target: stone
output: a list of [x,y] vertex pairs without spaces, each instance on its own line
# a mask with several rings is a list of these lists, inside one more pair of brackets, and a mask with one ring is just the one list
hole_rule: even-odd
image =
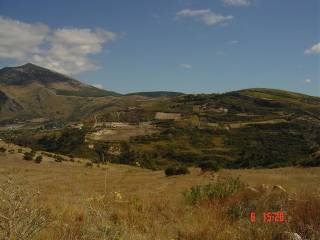
[[287,193],[287,192],[283,187],[279,185],[275,185],[274,187],[273,185],[272,191],[274,192]]
[[245,192],[246,196],[252,199],[253,199],[257,198],[260,194],[260,193],[256,188],[249,186],[245,188]]
[[303,240],[301,236],[299,234],[291,232],[284,232],[279,234],[272,240]]
[[258,190],[262,193],[267,193],[269,190],[269,186],[268,186],[265,184],[261,184],[258,189],[260,189]]

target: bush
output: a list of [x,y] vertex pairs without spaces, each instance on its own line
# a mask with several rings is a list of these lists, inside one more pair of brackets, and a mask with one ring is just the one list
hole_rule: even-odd
[[165,169],[165,175],[167,176],[171,176],[176,174],[174,174],[175,172],[175,167],[174,166],[170,166]]
[[2,147],[0,147],[0,153],[5,153],[6,152],[6,148]]
[[24,158],[23,156],[24,160],[31,161],[33,160],[33,154],[30,152],[25,152],[24,154]]
[[92,162],[88,162],[84,165],[87,167],[92,167],[93,166]]
[[22,149],[18,149],[18,153],[22,153]]
[[319,158],[309,159],[311,160],[306,160],[300,163],[301,166],[304,167],[315,167],[320,166],[320,158],[318,157]]
[[183,166],[170,166],[166,168],[165,171],[166,176],[181,175],[189,174],[190,173],[187,167]]
[[35,160],[35,164],[36,163],[40,164],[41,163],[43,158],[41,157],[43,156],[37,156]]
[[60,163],[64,160],[61,156],[57,155],[54,155],[55,162],[59,162]]
[[199,166],[203,172],[210,171],[218,172],[220,169],[221,168],[218,162],[214,161],[204,161],[206,162],[201,162],[199,165]]
[[34,157],[36,154],[37,153],[33,150],[31,150],[30,154]]
[[237,178],[230,177],[225,179],[218,178],[217,182],[210,183],[206,185],[201,185],[193,187],[189,190],[184,193],[185,198],[189,203],[194,204],[205,200],[222,199],[231,195],[239,191],[244,189],[245,185]]

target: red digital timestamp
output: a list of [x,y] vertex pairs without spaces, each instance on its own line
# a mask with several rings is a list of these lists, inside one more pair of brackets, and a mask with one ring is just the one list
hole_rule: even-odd
[[[284,223],[285,221],[285,213],[282,211],[278,211],[280,212],[264,212],[262,215],[262,219],[264,223]],[[250,215],[250,219],[251,223],[255,223],[257,219],[257,214],[255,212],[251,212]]]

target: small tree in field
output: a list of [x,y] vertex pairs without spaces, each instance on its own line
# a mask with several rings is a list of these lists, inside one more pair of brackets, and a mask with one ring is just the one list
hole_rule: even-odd
[[7,150],[3,147],[0,147],[0,153],[5,153],[6,151]]
[[170,166],[165,169],[165,174],[166,176],[181,175],[189,174],[190,173],[187,167],[183,166]]
[[41,163],[43,158],[41,157],[43,156],[37,156],[35,160],[35,164],[36,163],[40,164]]
[[24,158],[23,156],[24,160],[31,161],[33,160],[33,154],[30,152],[25,152],[24,154]]
[[204,161],[206,162],[201,162],[199,165],[199,166],[203,172],[210,171],[217,172],[219,171],[221,167],[219,163],[215,161]]

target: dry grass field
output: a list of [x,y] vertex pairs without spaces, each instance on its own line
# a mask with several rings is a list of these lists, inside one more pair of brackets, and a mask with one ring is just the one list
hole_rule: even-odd
[[[241,170],[223,170],[215,174],[203,173],[198,169],[192,169],[189,175],[182,176],[166,177],[162,171],[153,171],[122,165],[101,165],[85,166],[86,159],[77,159],[59,163],[50,158],[45,156],[40,164],[30,161],[23,160],[23,153],[17,153],[18,147],[1,143],[8,149],[15,149],[15,153],[7,153],[0,155],[0,185],[11,179],[12,186],[21,186],[23,190],[19,194],[23,196],[33,192],[39,191],[39,201],[34,205],[43,208],[43,216],[44,222],[34,236],[29,238],[22,238],[16,237],[3,239],[77,239],[139,240],[148,239],[189,240],[276,239],[280,239],[278,234],[285,231],[292,232],[297,232],[306,239],[319,239],[320,219],[320,168],[296,168]],[[194,186],[215,182],[219,178],[227,179],[229,177],[238,177],[247,185],[259,190],[264,183],[265,191],[270,191],[274,185],[280,185],[287,191],[286,196],[269,193],[243,190],[228,197],[200,201],[193,205],[187,201],[183,193]],[[266,223],[258,219],[256,223],[251,223],[249,217],[250,209],[257,212],[257,217],[268,211],[286,211],[286,218],[284,223]],[[1,218],[0,220],[0,240],[1,236]],[[33,222],[25,220],[27,225]]]

